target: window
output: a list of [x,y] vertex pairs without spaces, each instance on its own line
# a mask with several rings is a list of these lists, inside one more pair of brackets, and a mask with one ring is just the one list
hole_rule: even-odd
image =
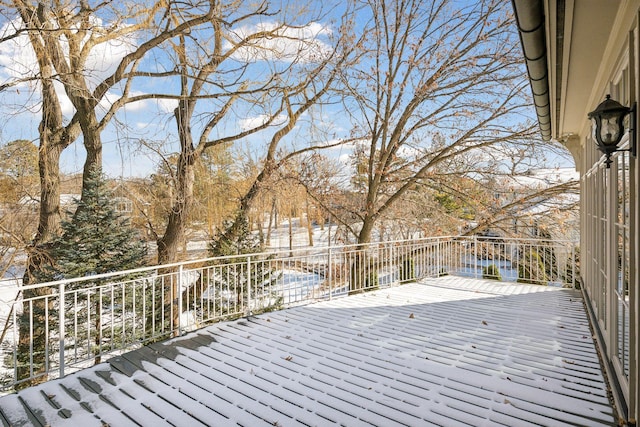
[[132,202],[128,199],[123,197],[116,197],[114,203],[115,201],[115,211],[119,213],[125,214],[129,214],[133,212],[133,206]]

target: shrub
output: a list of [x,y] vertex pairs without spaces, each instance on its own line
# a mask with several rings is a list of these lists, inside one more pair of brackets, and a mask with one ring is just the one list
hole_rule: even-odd
[[482,276],[484,280],[485,279],[493,280],[502,281],[502,278],[498,267],[494,264],[491,264],[484,267],[483,268]]
[[400,283],[404,283],[412,281],[416,279],[415,272],[415,264],[413,258],[404,258],[402,262],[399,267],[399,279]]
[[531,249],[523,254],[518,265],[518,283],[537,284],[546,285],[548,281],[543,261],[537,251]]
[[349,294],[356,294],[361,292],[379,289],[379,280],[376,260],[368,256],[363,251],[356,254],[350,269],[350,281]]

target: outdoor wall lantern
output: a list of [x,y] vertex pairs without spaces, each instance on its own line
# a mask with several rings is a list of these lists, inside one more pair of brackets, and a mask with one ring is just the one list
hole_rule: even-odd
[[[623,151],[630,151],[633,156],[636,157],[636,137],[635,133],[636,119],[636,104],[629,108],[612,99],[610,95],[606,95],[606,100],[600,103],[594,111],[588,113],[588,117],[593,120],[594,132],[598,150],[606,155],[606,167],[610,169],[610,164],[612,163],[611,156],[614,152]],[[624,118],[629,115],[630,149],[619,149],[618,145],[624,133]]]

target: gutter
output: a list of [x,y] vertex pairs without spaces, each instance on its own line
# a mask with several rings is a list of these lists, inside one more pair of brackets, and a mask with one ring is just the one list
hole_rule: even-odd
[[552,135],[550,99],[546,41],[544,5],[542,0],[512,0],[513,7],[531,87],[542,138],[545,141],[549,141]]

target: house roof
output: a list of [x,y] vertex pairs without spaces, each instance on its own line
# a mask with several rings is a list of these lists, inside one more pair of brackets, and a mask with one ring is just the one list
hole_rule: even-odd
[[512,0],[537,115],[542,137],[546,140],[553,139],[564,143],[571,152],[579,165],[581,140],[577,136],[589,133],[588,112],[594,109],[603,100],[609,86],[609,78],[617,64],[619,48],[626,42],[631,22],[636,18],[637,2],[614,0],[601,1],[585,0]]
[[[60,196],[60,206],[68,206],[77,204],[77,201],[81,198],[81,194],[69,193],[61,193]],[[25,196],[20,199],[18,203],[22,205],[38,205],[40,202],[40,197],[27,197]]]
[[0,420],[6,425],[170,425],[277,425],[404,425],[483,426],[496,425],[548,425],[579,426],[616,425],[579,291],[566,289],[449,277],[445,277],[216,324],[184,336],[135,350],[88,369],[0,398]]

